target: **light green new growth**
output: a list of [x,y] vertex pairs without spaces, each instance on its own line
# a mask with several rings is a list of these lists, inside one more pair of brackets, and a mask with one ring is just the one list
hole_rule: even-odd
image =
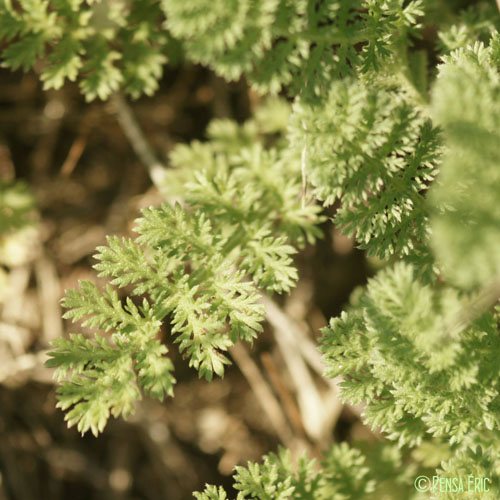
[[[375,481],[369,477],[369,469],[364,465],[365,459],[357,449],[351,449],[344,443],[331,449],[322,464],[322,469],[318,470],[315,461],[310,459],[305,455],[301,457],[295,467],[292,462],[290,452],[281,449],[278,455],[272,453],[264,457],[262,464],[248,463],[247,467],[236,466],[234,478],[235,482],[234,487],[238,492],[237,500],[256,498],[260,500],[286,500],[290,499],[313,500],[342,500],[347,495],[353,500],[366,498],[367,494],[373,491]],[[228,498],[224,489],[206,485],[205,492],[193,494],[197,500],[224,500]]]
[[438,46],[442,53],[447,54],[455,50],[466,47],[480,41],[487,43],[492,35],[497,31],[499,26],[498,7],[494,2],[486,1],[480,1],[469,7],[459,13],[458,18],[451,16],[448,27],[443,17],[443,11],[437,8],[435,10],[435,21],[443,24],[438,34],[439,39]]
[[497,329],[498,314],[486,313],[465,330],[458,332],[454,328],[455,319],[463,306],[458,294],[451,289],[434,290],[416,280],[411,266],[401,263],[393,268],[380,273],[368,283],[368,287],[349,312],[331,321],[330,326],[323,330],[322,348],[327,362],[327,373],[331,378],[342,374],[341,397],[354,403],[367,402],[363,420],[374,428],[379,428],[401,444],[419,445],[427,433],[437,437],[446,437],[450,444],[467,442],[477,433],[495,432],[500,422],[500,400],[499,369],[495,362],[500,345]]
[[[318,5],[309,0],[225,0],[186,2],[181,0],[155,1],[99,0],[21,0],[17,4],[9,0],[3,0],[0,6],[0,38],[9,42],[2,54],[4,65],[14,69],[31,69],[39,60],[44,63],[41,79],[45,89],[62,87],[66,80],[73,81],[80,77],[80,88],[88,100],[96,98],[105,99],[113,92],[121,88],[134,97],[144,93],[151,95],[157,88],[163,65],[170,59],[176,60],[180,52],[172,37],[182,42],[187,55],[194,61],[212,66],[216,72],[228,79],[234,80],[245,74],[259,92],[277,93],[285,85],[295,94],[318,95],[326,89],[334,79],[353,73],[357,67],[364,72],[377,68],[392,55],[394,47],[416,31],[418,17],[422,14],[422,0],[413,0],[403,7],[401,0],[382,2],[371,0],[353,2],[345,0]],[[161,29],[163,23],[169,32]]]
[[[82,433],[90,429],[95,435],[102,430],[109,416],[128,415],[141,395],[140,387],[157,399],[173,393],[173,369],[160,335],[162,323],[170,321],[170,333],[188,363],[209,381],[214,373],[222,377],[229,361],[224,353],[239,340],[251,342],[262,329],[263,308],[259,303],[258,289],[279,293],[290,290],[298,278],[291,257],[296,251],[287,239],[300,246],[320,235],[316,224],[322,220],[315,206],[300,206],[300,169],[280,159],[281,146],[265,150],[259,143],[258,124],[251,122],[240,128],[234,122],[220,121],[210,125],[210,142],[178,147],[172,154],[172,161],[178,168],[168,173],[167,184],[185,184],[185,208],[178,204],[145,209],[136,224],[137,239],[108,237],[108,246],[98,247],[96,270],[111,281],[104,292],[89,282],[82,282],[79,289],[68,291],[62,305],[68,309],[64,317],[75,322],[83,320],[82,326],[100,329],[111,334],[110,339],[97,333],[92,342],[79,335],[55,341],[48,366],[57,368],[56,377],[63,382],[58,391],[59,407],[70,410],[66,417],[69,425],[77,424]],[[115,288],[127,288],[130,295],[123,304]],[[252,139],[247,147],[239,147],[239,142],[247,133]],[[201,156],[205,159],[198,170],[195,159]],[[237,154],[230,153],[230,144],[234,144]],[[181,167],[186,160],[191,165],[190,169]],[[144,298],[136,305],[133,296]],[[229,151],[224,153],[220,150],[223,143]]]
[[[500,221],[497,208],[500,191],[498,172],[498,87],[499,35],[493,35],[488,48],[481,44],[459,49],[443,59],[433,91],[431,112],[443,129],[446,148],[438,179],[432,187],[427,205],[430,215],[431,243],[436,253],[437,263],[451,284],[434,288],[420,283],[412,266],[402,263],[381,272],[369,282],[366,289],[355,296],[349,311],[332,320],[329,327],[323,330],[322,350],[328,363],[327,374],[332,377],[342,375],[341,396],[348,401],[367,404],[363,421],[404,445],[415,446],[432,436],[448,443],[451,458],[442,462],[439,474],[449,478],[474,474],[491,479],[492,486],[484,498],[497,498],[500,491],[500,462],[498,458],[500,411],[499,365],[496,361],[500,348],[498,331],[500,308],[490,309],[498,299]],[[478,292],[463,294],[450,285],[458,285],[468,291],[481,287]],[[432,498],[457,498],[442,491]]]
[[[235,500],[257,499],[262,500],[342,500],[348,498],[354,500],[373,500],[387,497],[393,500],[410,500],[419,498],[410,481],[415,476],[416,468],[414,464],[403,465],[405,458],[402,452],[396,446],[386,443],[371,443],[370,448],[363,451],[343,443],[331,447],[324,455],[320,463],[304,454],[294,463],[289,452],[281,449],[278,454],[271,453],[265,456],[261,464],[249,462],[246,467],[236,466],[233,487],[238,493]],[[223,488],[206,485],[205,490],[194,494],[196,500],[225,500],[231,498]]]

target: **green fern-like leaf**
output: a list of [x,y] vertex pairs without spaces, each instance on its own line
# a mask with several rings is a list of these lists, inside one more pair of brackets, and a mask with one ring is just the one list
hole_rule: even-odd
[[380,86],[375,82],[345,80],[333,86],[325,103],[320,106],[297,103],[292,119],[290,143],[302,153],[308,178],[314,189],[315,196],[328,206],[339,200],[342,204],[334,219],[347,235],[356,237],[360,247],[368,250],[368,254],[384,258],[394,255],[410,255],[427,240],[428,218],[423,195],[436,175],[440,156],[440,142],[437,129],[422,115],[403,91]]
[[[187,4],[178,0],[162,2],[166,16],[168,28],[175,37],[184,41],[187,53],[194,61],[209,65],[219,74],[229,80],[236,80],[244,73],[257,91],[276,93],[285,85],[295,94],[301,94],[309,98],[326,90],[335,79],[351,74],[357,70],[365,72],[378,67],[381,62],[392,55],[392,41],[404,37],[417,28],[417,19],[423,14],[421,1],[412,1],[403,8],[402,2],[394,1],[381,3],[367,0],[355,4],[343,0],[322,4],[304,0],[296,1],[283,0],[233,1],[199,1]],[[362,50],[356,49],[356,44],[363,44]]]
[[[212,142],[202,147],[207,169],[177,172],[192,179],[185,184],[187,204],[144,209],[136,225],[137,238],[108,237],[107,244],[97,248],[95,270],[110,282],[103,291],[87,280],[82,282],[77,290],[68,290],[62,304],[67,310],[64,317],[85,327],[106,332],[109,338],[98,336],[92,343],[77,335],[55,343],[49,364],[62,382],[59,398],[60,406],[67,411],[68,424],[78,424],[80,431],[100,432],[109,415],[128,415],[133,409],[133,401],[141,397],[140,389],[159,399],[173,394],[173,367],[160,332],[165,325],[182,355],[201,377],[211,380],[214,374],[222,377],[229,362],[227,351],[240,339],[251,343],[261,331],[264,311],[260,301],[259,289],[277,293],[290,290],[298,278],[291,256],[297,251],[294,246],[314,239],[319,234],[316,225],[321,219],[315,206],[301,208],[299,168],[290,169],[276,148],[269,153],[242,140],[245,134],[256,133],[257,124],[247,124],[240,129],[233,124],[220,122],[211,127]],[[116,380],[106,393],[102,393],[101,380],[105,373],[115,373]],[[266,174],[268,167],[285,176],[286,190],[280,190],[273,175]],[[194,144],[175,161],[184,161],[200,153],[199,144]],[[233,144],[234,152],[225,156],[217,152],[223,143]],[[121,409],[117,406],[120,398],[126,398],[127,406]],[[129,291],[130,296],[123,298],[116,288]],[[142,296],[142,305],[131,299]],[[212,162],[223,168],[212,168]]]
[[330,326],[323,330],[322,350],[327,362],[327,374],[332,377],[343,375],[341,394],[344,399],[357,403],[367,402],[364,421],[374,427],[379,427],[391,438],[412,445],[419,444],[426,432],[438,436],[447,436],[451,443],[467,443],[473,433],[493,431],[492,422],[499,422],[498,403],[500,399],[500,389],[497,385],[498,369],[493,361],[500,348],[495,314],[487,313],[464,330],[456,321],[464,305],[457,292],[449,289],[437,292],[415,280],[414,271],[410,266],[400,263],[393,268],[380,273],[368,283],[366,292],[349,313],[331,321]]

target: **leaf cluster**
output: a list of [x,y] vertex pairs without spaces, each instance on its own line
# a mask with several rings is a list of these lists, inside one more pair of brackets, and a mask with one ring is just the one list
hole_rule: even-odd
[[114,92],[122,88],[134,98],[144,93],[150,95],[155,92],[165,64],[170,57],[175,58],[177,49],[168,35],[160,29],[163,15],[157,1],[151,0],[132,2],[125,0],[106,0],[96,1],[74,0],[3,0],[0,5],[0,39],[7,42],[1,53],[3,65],[14,70],[21,68],[26,71],[31,68],[39,61],[43,63],[41,77],[44,89],[59,89],[68,81],[79,81],[81,91],[88,101],[98,98],[106,99]]
[[428,219],[425,198],[426,191],[436,175],[440,159],[441,143],[438,130],[415,105],[411,97],[400,87],[389,86],[373,81],[345,79],[333,84],[324,102],[319,105],[296,102],[290,125],[290,143],[303,153],[309,181],[314,189],[313,195],[329,207],[338,200],[342,203],[333,220],[349,236],[355,236],[360,248],[367,249],[368,253],[384,260],[393,255],[408,255],[416,252],[427,241]]
[[[358,450],[350,448],[346,443],[334,447],[329,451],[322,464],[322,469],[318,470],[315,461],[303,454],[294,467],[289,450],[281,449],[278,455],[272,453],[266,456],[261,464],[248,462],[247,467],[236,466],[234,477],[234,488],[239,492],[236,500],[242,500],[254,498],[261,500],[287,500],[291,499],[312,500],[340,500],[348,496],[353,499],[362,499],[374,489],[374,481],[369,477],[368,470],[364,463],[365,459]],[[206,485],[204,492],[193,494],[197,500],[224,500],[228,498],[224,489]]]
[[[209,381],[214,373],[222,377],[229,360],[225,354],[237,340],[252,341],[262,329],[263,309],[259,302],[259,290],[280,293],[291,289],[298,277],[291,257],[297,250],[289,242],[301,245],[319,236],[317,225],[321,220],[316,207],[301,207],[299,171],[278,160],[279,147],[267,150],[252,141],[247,147],[239,147],[238,142],[253,125],[236,126],[233,122],[222,121],[211,124],[211,141],[180,147],[172,155],[172,162],[179,167],[186,161],[193,165],[192,169],[173,168],[167,181],[186,181],[185,203],[144,209],[136,224],[136,239],[109,237],[107,246],[98,247],[96,271],[110,282],[103,292],[90,282],[82,282],[79,289],[68,291],[62,303],[68,310],[64,317],[75,322],[83,320],[82,325],[111,333],[111,338],[97,333],[93,341],[85,340],[81,334],[56,341],[48,365],[57,368],[57,377],[64,381],[58,391],[59,407],[71,410],[66,415],[69,425],[77,423],[80,431],[101,432],[110,414],[127,416],[133,410],[133,401],[140,398],[139,386],[161,400],[165,394],[171,395],[175,381],[162,337],[164,322],[170,322],[169,333],[192,368]],[[128,296],[123,304],[115,288],[124,289]],[[235,143],[223,153],[219,152],[222,141]],[[199,170],[194,159],[202,155],[205,160]],[[143,298],[139,306],[132,297]]]
[[[302,454],[296,462],[292,461],[290,452],[280,448],[278,454],[271,453],[265,456],[261,463],[248,463],[246,467],[238,466],[235,469],[233,488],[238,491],[236,500],[256,499],[261,500],[342,500],[346,499],[373,500],[389,495],[392,500],[415,500],[419,498],[413,486],[413,481],[416,470],[413,465],[407,465],[405,470],[401,472],[405,458],[400,449],[390,443],[373,443],[369,450],[363,451],[359,448],[343,443],[334,445],[324,453],[321,461],[309,458],[307,454]],[[224,488],[207,485],[204,491],[194,493],[196,500],[227,500],[228,496]]]
[[396,440],[399,445],[417,446],[430,436],[437,440],[442,440],[452,447],[451,460],[443,463],[444,470],[441,474],[450,477],[446,471],[469,448],[498,442],[498,426],[500,422],[500,405],[499,368],[496,360],[500,347],[498,332],[499,310],[486,312],[465,328],[457,329],[456,320],[463,306],[463,299],[455,290],[448,288],[437,289],[416,280],[412,266],[400,262],[395,266],[379,273],[369,281],[367,288],[339,318],[332,319],[329,326],[323,330],[322,349],[327,367],[327,375],[333,377],[342,376],[340,396],[346,401],[367,404],[363,414],[364,422],[383,431],[389,439]]
[[418,18],[423,15],[421,0],[406,2],[395,0],[384,2],[364,0],[354,2],[346,0],[323,2],[315,0],[203,0],[187,3],[180,0],[165,0],[162,4],[167,18],[166,25],[175,38],[182,40],[188,57],[211,67],[218,74],[229,80],[236,80],[243,74],[259,93],[276,93],[286,87],[293,96],[299,94],[306,98],[320,97],[335,80],[345,76],[377,69],[395,53],[396,47],[418,28]]

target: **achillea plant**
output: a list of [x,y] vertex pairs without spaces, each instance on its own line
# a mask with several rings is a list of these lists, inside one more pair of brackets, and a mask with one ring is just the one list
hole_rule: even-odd
[[[182,204],[148,208],[137,221],[135,239],[109,238],[108,245],[98,248],[96,270],[110,281],[105,291],[86,281],[64,297],[65,317],[99,330],[92,340],[77,334],[55,341],[49,362],[61,382],[58,405],[68,412],[65,418],[82,432],[102,432],[110,415],[129,415],[143,391],[158,399],[173,394],[175,379],[167,348],[156,336],[162,323],[170,322],[173,341],[195,369],[208,380],[224,373],[227,349],[239,340],[252,341],[262,328],[264,316],[257,292],[288,293],[299,278],[292,259],[296,249],[320,237],[321,205],[338,205],[332,221],[383,267],[352,299],[350,305],[322,331],[321,349],[328,377],[342,376],[341,397],[347,402],[364,403],[363,422],[382,431],[387,440],[375,452],[338,445],[326,451],[320,468],[305,456],[294,465],[287,451],[235,470],[238,499],[317,499],[424,498],[412,481],[427,466],[440,478],[472,476],[488,480],[488,491],[431,489],[432,498],[500,498],[500,455],[499,318],[500,276],[500,154],[498,150],[500,121],[500,36],[496,31],[500,18],[491,1],[460,12],[459,2],[310,0],[107,2],[21,0],[15,4],[5,0],[0,7],[0,34],[7,42],[2,54],[5,66],[29,68],[40,59],[45,88],[59,88],[66,79],[78,80],[86,99],[103,98],[121,88],[132,96],[155,91],[164,64],[175,55],[205,65],[230,81],[244,76],[257,93],[282,94],[291,102],[269,101],[256,118],[240,126],[224,119],[210,124],[207,142],[178,146],[171,155],[171,166],[161,190],[182,200]],[[194,496],[200,500],[227,499],[224,489],[211,486]],[[432,48],[417,43],[425,28],[439,29]],[[125,287],[142,301],[120,300],[116,289]],[[271,127],[269,116],[279,117]]]

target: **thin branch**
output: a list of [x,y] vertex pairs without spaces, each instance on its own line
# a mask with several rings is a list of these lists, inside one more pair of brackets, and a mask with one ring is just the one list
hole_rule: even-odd
[[449,342],[456,335],[465,329],[483,314],[494,306],[500,299],[500,279],[496,279],[478,292],[478,294],[465,303],[460,311],[452,320],[446,329],[448,333]]
[[275,364],[271,355],[267,351],[260,356],[263,366],[266,371],[270,381],[281,401],[283,405],[283,409],[287,416],[289,421],[294,429],[295,434],[304,438],[306,437],[305,430],[299,410],[289,388],[284,384],[280,376],[278,369]]
[[116,110],[118,122],[140,160],[147,167],[152,182],[158,187],[160,187],[165,177],[165,165],[158,159],[141,129],[130,107],[121,94],[116,93],[110,98]]
[[53,262],[47,256],[42,254],[35,262],[35,274],[37,282],[37,289],[39,300],[41,306],[42,326],[43,338],[46,343],[63,336],[64,327],[63,329],[61,306],[59,301],[61,294],[61,288],[57,270]]
[[75,168],[79,161],[85,149],[87,143],[88,135],[88,129],[84,130],[74,141],[63,164],[61,168],[61,175],[65,177],[69,177]]
[[[261,299],[264,304],[268,321],[274,328],[283,332],[296,345],[304,359],[309,365],[320,377],[324,377],[324,366],[316,344],[307,336],[297,322],[295,321],[278,306],[273,300],[263,294]],[[332,388],[335,389],[337,384],[337,379],[334,380],[328,379]]]
[[292,433],[281,408],[268,384],[261,374],[260,370],[248,354],[245,348],[240,344],[236,344],[230,350],[231,355],[245,377],[261,406],[269,418],[274,429],[279,438],[285,445],[289,444],[292,438]]
[[[308,435],[316,441],[321,440],[329,430],[327,423],[331,423],[331,415],[326,415],[325,406],[313,379],[306,365],[297,339],[301,337],[300,327],[271,300],[263,296],[263,301],[267,319],[274,328],[275,336],[286,363],[297,393],[298,402],[304,426]],[[335,417],[339,416],[342,409],[342,404],[339,400],[336,409],[329,408],[330,412],[334,413]]]
[[324,367],[321,355],[315,343],[310,339],[297,322],[279,308],[279,307],[273,300],[262,294],[262,302],[264,303],[266,312],[266,318],[275,330],[275,334],[283,336],[291,344],[294,349],[298,350],[303,358],[309,365],[322,379],[330,388],[329,392],[325,394],[324,411],[324,419],[323,427],[325,432],[334,427],[345,405],[351,410],[353,414],[357,415],[360,419],[364,409],[364,405],[360,404],[353,405],[349,404],[344,405],[338,396],[339,390],[339,385],[342,381],[342,375],[332,379],[324,375]]

